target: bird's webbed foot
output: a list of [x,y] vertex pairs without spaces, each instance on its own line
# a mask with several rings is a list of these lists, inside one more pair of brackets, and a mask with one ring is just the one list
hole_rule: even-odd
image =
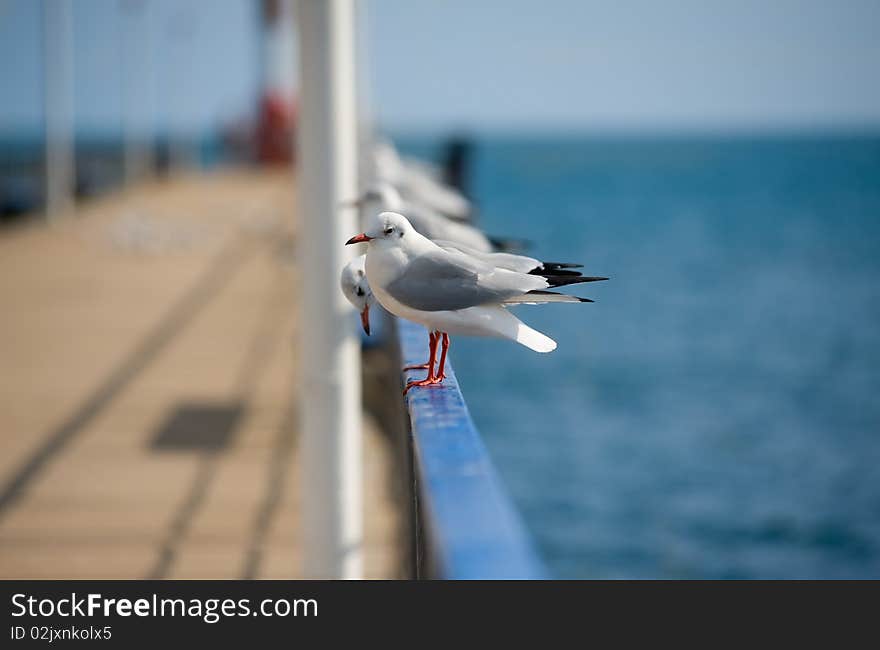
[[438,384],[442,381],[442,377],[436,376],[430,376],[425,379],[416,381],[412,381],[407,384],[403,391],[403,394],[406,395],[408,391],[412,388],[417,387],[427,386],[431,385]]

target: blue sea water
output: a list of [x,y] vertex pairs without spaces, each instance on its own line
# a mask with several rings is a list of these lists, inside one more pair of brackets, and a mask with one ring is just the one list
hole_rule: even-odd
[[[557,577],[584,578],[880,578],[880,136],[803,136],[783,137],[476,138],[473,191],[486,232],[530,239],[534,255],[555,261],[584,261],[589,273],[612,276],[610,282],[579,287],[576,293],[596,299],[596,304],[517,307],[520,318],[556,339],[560,348],[547,356],[501,341],[455,338],[450,353],[474,418],[547,563]],[[437,139],[401,139],[404,150],[428,157],[437,152]]]

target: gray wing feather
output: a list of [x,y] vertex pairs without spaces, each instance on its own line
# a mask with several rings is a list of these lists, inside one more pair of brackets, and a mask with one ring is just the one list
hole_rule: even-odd
[[409,307],[423,311],[457,310],[479,305],[500,303],[531,290],[547,288],[547,281],[538,276],[526,275],[492,267],[460,252],[439,249],[431,254],[419,256],[409,263],[404,273],[386,287],[387,292],[396,300]]
[[471,248],[463,244],[445,240],[433,239],[434,243],[444,249],[463,252],[468,255],[482,262],[493,266],[523,273],[528,273],[532,270],[541,266],[541,262],[539,260],[520,255],[500,252],[485,252]]

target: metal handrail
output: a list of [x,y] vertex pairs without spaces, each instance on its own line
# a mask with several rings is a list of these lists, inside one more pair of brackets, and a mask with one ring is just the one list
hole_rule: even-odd
[[[442,384],[409,390],[406,399],[413,445],[413,466],[418,488],[418,521],[426,538],[427,563],[431,577],[450,579],[539,579],[545,577],[545,569],[519,516],[499,477],[470,415],[451,365],[447,359],[446,378]],[[397,328],[403,365],[413,365],[425,362],[428,357],[426,328],[398,319]],[[425,371],[406,371],[404,380],[423,379]]]

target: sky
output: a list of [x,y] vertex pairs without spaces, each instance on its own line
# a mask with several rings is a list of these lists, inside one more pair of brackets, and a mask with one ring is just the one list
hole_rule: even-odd
[[[91,132],[118,132],[121,128],[126,81],[132,76],[145,81],[133,85],[128,95],[135,106],[130,114],[137,132],[172,129],[188,131],[206,130],[250,112],[259,83],[258,7],[250,0],[202,0],[201,7],[210,7],[210,11],[197,11],[197,0],[73,0],[74,107],[78,129]],[[0,132],[40,129],[43,123],[43,5],[46,0],[0,0]]]
[[374,0],[368,22],[373,87],[379,117],[390,125],[501,128],[531,126],[586,129],[714,129],[880,125],[880,0],[560,0],[495,2]]
[[[880,127],[880,0],[546,0],[542,2],[511,0],[364,0],[361,48],[369,102],[382,127],[393,130],[502,129],[561,130],[711,130]],[[260,80],[260,49],[257,5],[251,0],[213,0],[207,12],[196,0],[76,0],[74,13],[75,111],[79,129],[112,131],[120,127],[125,85],[135,71],[152,70],[132,93],[140,128],[206,130],[252,112]],[[40,128],[42,121],[42,0],[0,0],[0,132]],[[146,36],[136,37],[121,7],[145,7]],[[148,43],[151,65],[146,67],[137,47]]]

